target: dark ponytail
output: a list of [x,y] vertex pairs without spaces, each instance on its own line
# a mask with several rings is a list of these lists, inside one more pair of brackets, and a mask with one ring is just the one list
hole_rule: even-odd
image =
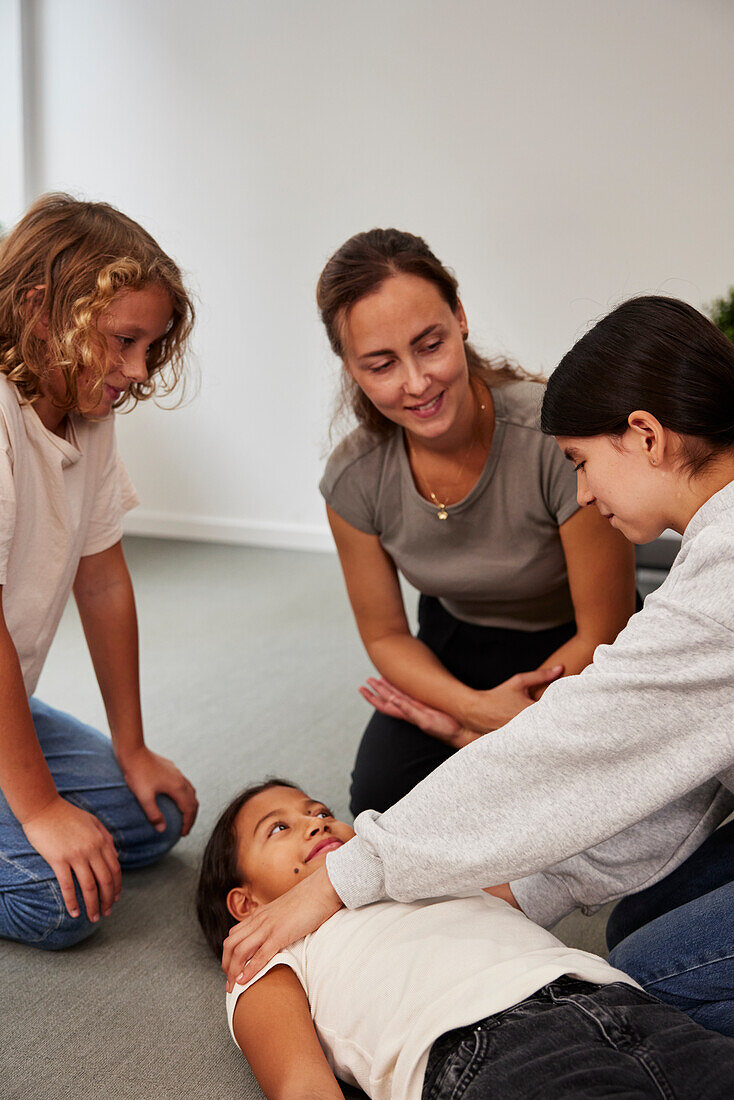
[[549,379],[542,407],[541,426],[545,433],[560,436],[622,435],[627,430],[629,414],[638,409],[652,413],[664,427],[683,437],[683,463],[695,476],[718,454],[734,446],[734,345],[705,316],[681,300],[659,296],[643,296],[628,300],[600,321],[568,351]]

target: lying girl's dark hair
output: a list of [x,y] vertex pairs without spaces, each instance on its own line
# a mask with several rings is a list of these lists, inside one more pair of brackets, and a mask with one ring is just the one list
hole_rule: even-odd
[[628,416],[637,409],[653,414],[663,426],[682,437],[682,464],[694,477],[720,452],[734,447],[734,346],[710,320],[684,301],[660,296],[644,296],[628,300],[596,324],[563,358],[549,379],[542,407],[541,428],[548,435],[586,437],[601,435],[621,436],[628,428]]
[[[421,237],[393,228],[376,228],[355,235],[346,241],[327,262],[319,278],[316,295],[318,308],[333,351],[340,359],[346,358],[343,340],[344,325],[353,306],[368,295],[375,292],[387,279],[400,274],[411,274],[432,283],[454,313],[458,307],[458,282],[452,271],[444,266]],[[395,429],[393,423],[375,408],[346,369],[342,373],[340,405],[336,416],[350,409],[359,424],[378,434],[386,434]],[[484,358],[468,341],[465,351],[469,373],[490,387],[531,377],[525,372],[502,357]]]
[[286,787],[298,790],[298,786],[287,780],[276,778],[270,778],[258,784],[250,786],[239,793],[223,811],[215,825],[204,852],[197,889],[196,900],[197,915],[208,944],[218,959],[221,955],[223,942],[235,921],[227,907],[227,896],[230,890],[242,884],[242,876],[237,864],[237,838],[235,828],[235,820],[241,808],[251,799],[260,793],[274,787]]

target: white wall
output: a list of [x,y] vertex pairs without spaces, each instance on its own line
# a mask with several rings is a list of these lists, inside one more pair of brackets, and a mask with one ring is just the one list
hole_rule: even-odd
[[335,369],[316,318],[312,293],[319,270],[331,251],[355,231],[388,222],[421,233],[458,273],[474,337],[488,349],[504,348],[532,369],[550,369],[590,319],[633,292],[659,290],[702,304],[734,283],[731,110],[734,94],[734,6],[721,0],[445,0],[128,0],[35,0],[33,46],[37,70],[34,180],[40,190],[61,188],[114,202],[144,223],[188,270],[200,300],[196,345],[202,381],[198,398],[177,413],[143,407],[120,424],[121,448],[144,502],[131,529],[311,546],[327,544],[317,488]]
[[22,73],[21,0],[0,0],[0,228],[8,228],[19,218],[25,204]]

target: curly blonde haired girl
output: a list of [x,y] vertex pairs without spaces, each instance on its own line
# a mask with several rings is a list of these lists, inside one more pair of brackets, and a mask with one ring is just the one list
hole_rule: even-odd
[[[121,867],[140,866],[160,858],[191,827],[198,807],[193,787],[172,762],[151,751],[144,742],[139,689],[137,621],[132,586],[121,546],[121,517],[138,501],[116,449],[113,411],[177,388],[195,312],[178,268],[143,228],[107,203],[81,202],[61,193],[41,196],[0,245],[0,789],[0,935],[54,950],[88,936],[121,894]],[[33,694],[66,601],[73,589],[108,717],[111,739],[37,700]]]

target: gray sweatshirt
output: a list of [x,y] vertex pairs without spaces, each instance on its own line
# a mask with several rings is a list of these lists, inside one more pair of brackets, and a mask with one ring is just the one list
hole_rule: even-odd
[[708,500],[690,521],[671,572],[611,645],[598,646],[592,664],[580,674],[551,684],[540,701],[501,728],[459,751],[387,812],[364,811],[355,821],[356,838],[327,856],[327,870],[333,886],[347,907],[353,908],[387,897],[402,901],[447,895],[509,881],[522,908],[534,920],[548,927],[576,906],[589,912],[609,900],[643,889],[669,873],[700,845],[734,807],[734,565],[734,481]]

